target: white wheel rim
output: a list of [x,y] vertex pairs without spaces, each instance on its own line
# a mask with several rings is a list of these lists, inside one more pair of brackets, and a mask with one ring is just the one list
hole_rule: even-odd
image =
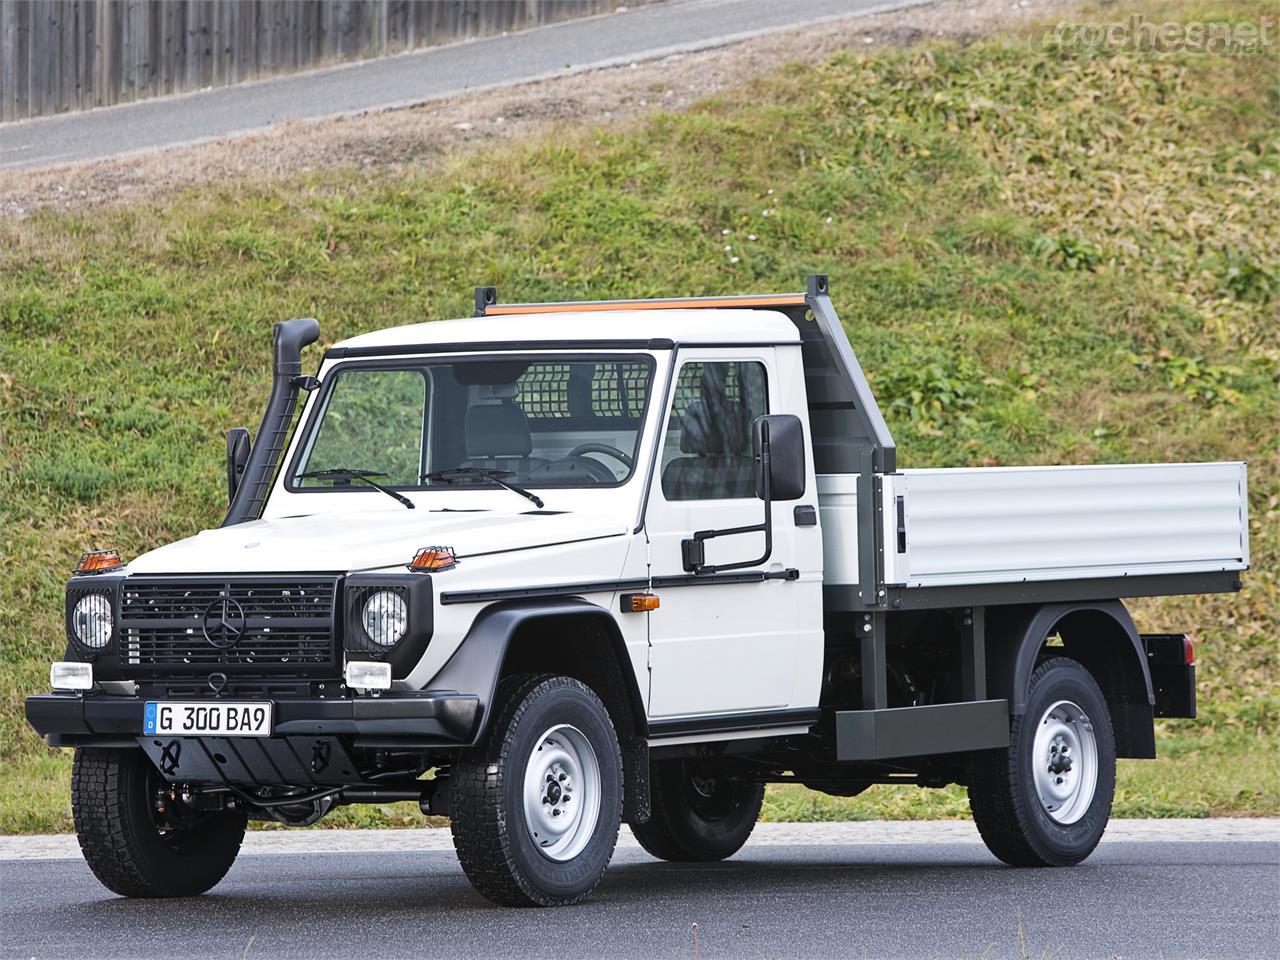
[[600,813],[600,768],[595,752],[587,738],[574,726],[563,724],[550,728],[538,738],[526,766],[523,788],[525,825],[533,842],[545,856],[554,861],[568,861],[580,854],[592,838]]
[[1055,821],[1065,825],[1075,823],[1083,817],[1090,807],[1096,790],[1098,766],[1097,740],[1089,717],[1078,705],[1070,701],[1063,700],[1055,703],[1044,712],[1037,727],[1032,754],[1035,785],[1039,799],[1046,813]]

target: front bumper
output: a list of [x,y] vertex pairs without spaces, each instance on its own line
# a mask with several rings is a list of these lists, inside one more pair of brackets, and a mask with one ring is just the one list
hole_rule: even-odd
[[[480,701],[475,695],[435,691],[424,693],[387,692],[379,698],[272,698],[274,723],[271,740],[299,737],[341,737],[354,747],[406,747],[461,746],[471,743],[480,717]],[[143,711],[147,697],[93,694],[51,693],[32,696],[26,699],[26,717],[31,726],[53,746],[88,746],[121,747],[136,746],[143,735]]]

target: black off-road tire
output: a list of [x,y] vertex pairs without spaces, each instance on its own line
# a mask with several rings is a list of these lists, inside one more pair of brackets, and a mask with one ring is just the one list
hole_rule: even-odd
[[[519,675],[502,680],[495,695],[495,712],[481,744],[463,753],[452,774],[451,826],[456,850],[464,872],[477,891],[495,903],[508,906],[562,906],[582,901],[596,888],[612,856],[619,830],[623,792],[622,762],[617,736],[605,706],[590,688],[573,678],[549,675]],[[571,725],[588,740],[599,768],[599,813],[583,849],[570,860],[554,860],[545,855],[532,836],[524,808],[525,771],[544,733],[559,724]]]
[[654,762],[651,769],[651,817],[645,824],[632,824],[633,833],[644,849],[659,859],[681,862],[707,862],[723,860],[737,852],[750,836],[758,818],[764,795],[764,784],[728,779],[709,780],[696,777],[697,770],[680,760]]
[[154,794],[162,782],[152,763],[141,750],[76,748],[72,774],[72,809],[80,846],[91,871],[110,890],[122,896],[138,898],[169,898],[194,896],[209,890],[225,876],[237,855],[246,829],[246,816],[234,813],[199,814],[187,827],[160,830],[154,805]]
[[[1015,867],[1069,866],[1083,861],[1095,849],[1107,825],[1114,795],[1116,759],[1114,731],[1106,701],[1092,674],[1077,661],[1059,656],[1043,660],[1031,676],[1025,714],[1011,720],[1010,746],[1006,749],[974,754],[968,793],[974,820],[987,847],[1000,860]],[[1096,744],[1096,784],[1091,800],[1074,823],[1060,823],[1052,817],[1038,795],[1033,764],[1045,762],[1033,755],[1037,729],[1046,718],[1046,711],[1063,700],[1078,705],[1087,716]]]

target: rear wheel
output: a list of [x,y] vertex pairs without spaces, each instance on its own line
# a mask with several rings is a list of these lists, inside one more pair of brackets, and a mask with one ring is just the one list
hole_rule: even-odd
[[1085,859],[1098,844],[1109,820],[1115,785],[1115,735],[1106,702],[1094,678],[1078,661],[1056,656],[1041,663],[1032,675],[1025,714],[1012,720],[1009,749],[980,753],[974,765],[968,793],[974,818],[986,846],[1000,859],[1014,866],[1058,866],[1075,864]]
[[162,898],[193,896],[209,890],[223,878],[235,860],[245,832],[246,818],[243,814],[188,812],[166,798],[162,779],[142,750],[76,749],[72,775],[72,805],[79,843],[90,869],[107,888],[123,897]]
[[750,836],[759,815],[764,795],[763,784],[706,775],[695,766],[678,760],[653,763],[651,774],[651,817],[646,823],[631,825],[637,840],[652,856],[671,861],[715,861],[725,859],[738,851]]
[[526,675],[503,680],[494,699],[498,710],[481,745],[463,755],[453,774],[452,829],[459,860],[470,882],[486,897],[503,905],[563,905],[583,900],[600,881],[612,855],[621,822],[622,770],[618,740],[606,708],[588,686],[567,677]]

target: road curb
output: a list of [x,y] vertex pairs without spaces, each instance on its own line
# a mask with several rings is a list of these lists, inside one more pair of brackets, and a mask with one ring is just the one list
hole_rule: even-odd
[[[972,821],[859,821],[824,823],[759,823],[747,847],[757,846],[869,846],[889,844],[975,844],[982,843]],[[247,835],[241,853],[250,855],[453,850],[449,828],[330,830],[326,829],[254,831]],[[1210,819],[1143,819],[1111,821],[1102,843],[1146,843],[1257,842],[1280,843],[1280,818],[1218,818]],[[81,859],[79,844],[73,834],[0,836],[1,861]],[[619,848],[628,849],[640,846],[625,825],[618,840]]]

